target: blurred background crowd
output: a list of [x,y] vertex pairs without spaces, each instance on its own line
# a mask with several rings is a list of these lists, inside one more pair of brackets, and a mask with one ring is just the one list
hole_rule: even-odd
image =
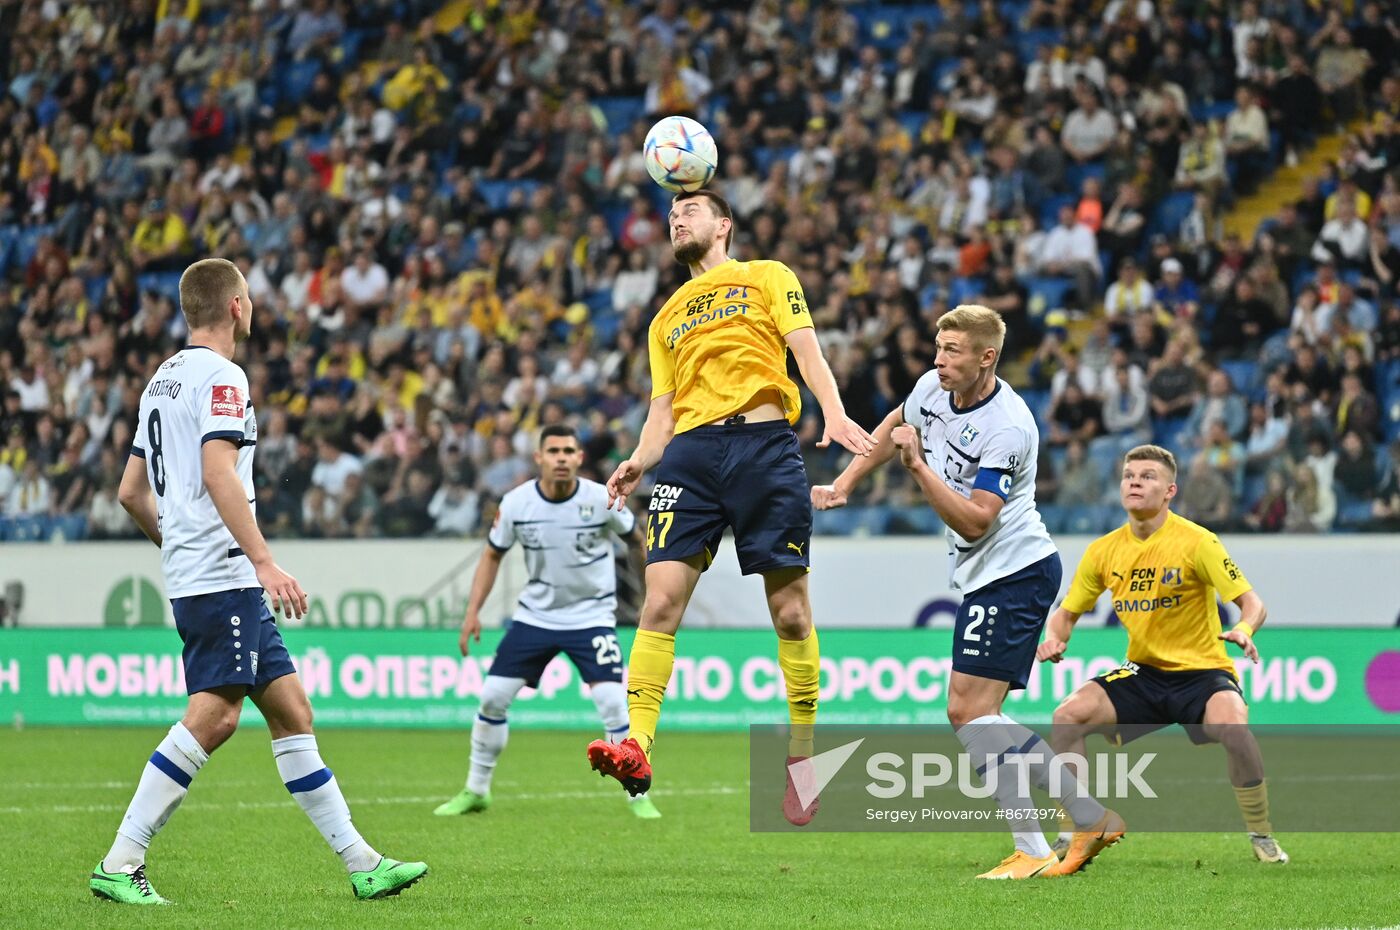
[[[851,414],[871,428],[933,363],[934,321],[950,306],[975,300],[998,309],[1010,328],[1001,374],[1027,398],[1043,427],[1038,495],[1052,531],[1098,532],[1118,523],[1116,469],[1125,448],[1154,439],[1181,457],[1179,511],[1214,528],[1265,532],[1400,528],[1400,74],[1395,17],[1383,4],[1266,0],[954,0],[918,5],[722,0],[706,4],[585,0],[302,0],[0,0],[0,539],[129,537],[136,531],[115,500],[142,388],[159,362],[185,343],[176,282],[192,258],[223,255],[243,267],[256,306],[253,339],[240,350],[261,419],[256,479],[259,521],[271,536],[458,536],[480,532],[501,495],[529,476],[538,427],[563,420],[577,425],[595,478],[632,451],[649,395],[645,327],[686,272],[669,256],[664,195],[644,174],[640,142],[654,118],[684,112],[707,124],[720,144],[719,188],[736,210],[735,257],[781,259],[798,273]],[[867,533],[933,531],[938,523],[896,467],[866,488],[858,506],[818,515],[818,532]],[[1276,172],[1308,169],[1249,236],[1226,228]],[[843,464],[839,450],[815,450],[820,415],[808,394],[800,429],[813,482],[830,480]]]

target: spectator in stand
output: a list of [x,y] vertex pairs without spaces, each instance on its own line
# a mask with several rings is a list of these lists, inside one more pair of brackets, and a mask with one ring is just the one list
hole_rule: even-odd
[[1183,264],[1173,256],[1161,262],[1161,279],[1154,291],[1155,305],[1166,315],[1190,320],[1196,318],[1199,308],[1199,292],[1194,282],[1185,276]]
[[1235,189],[1238,194],[1247,196],[1257,189],[1268,161],[1270,140],[1267,116],[1259,105],[1251,88],[1241,85],[1235,92],[1236,109],[1229,114],[1224,125],[1224,145],[1227,156],[1233,161],[1236,169]]
[[1074,208],[1067,205],[1060,208],[1058,225],[1047,233],[1038,258],[1038,272],[1045,275],[1071,279],[1074,283],[1077,305],[1082,310],[1094,305],[1100,269],[1097,245],[1092,231],[1076,220]]
[[1181,515],[1187,519],[1213,529],[1226,529],[1232,510],[1233,496],[1230,483],[1219,470],[1213,467],[1204,455],[1198,455],[1192,460],[1180,497]]
[[1104,301],[1104,310],[1106,315],[1120,324],[1126,324],[1127,319],[1140,312],[1148,311],[1152,308],[1155,296],[1152,286],[1142,276],[1135,260],[1129,257],[1123,260],[1119,267],[1118,279],[1108,288]]

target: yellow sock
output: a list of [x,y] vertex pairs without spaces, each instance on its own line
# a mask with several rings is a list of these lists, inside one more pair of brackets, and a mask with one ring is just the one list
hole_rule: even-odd
[[819,693],[820,667],[819,639],[814,629],[806,639],[796,641],[779,639],[779,665],[784,677],[788,699],[790,724],[789,756],[810,757],[813,753],[813,727],[816,716]]
[[632,645],[627,681],[630,737],[636,739],[649,758],[657,727],[662,701],[672,673],[674,660],[675,636],[647,630],[638,630]]
[[1262,780],[1258,784],[1246,787],[1234,787],[1234,791],[1248,831],[1252,833],[1267,834],[1272,833],[1272,826],[1270,822],[1266,781]]

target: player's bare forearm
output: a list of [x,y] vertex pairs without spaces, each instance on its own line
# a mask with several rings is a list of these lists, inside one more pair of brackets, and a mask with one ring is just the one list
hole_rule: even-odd
[[873,433],[875,444],[874,448],[868,456],[855,456],[832,484],[841,494],[849,496],[868,475],[887,463],[897,455],[899,449],[891,440],[891,432],[903,422],[901,407],[896,407],[882,421]]
[[789,333],[785,340],[791,349],[804,381],[817,400],[825,418],[829,421],[845,415],[845,410],[835,378],[822,352],[813,328],[804,328]]
[[675,421],[671,405],[672,393],[652,400],[647,417],[640,434],[638,444],[631,457],[635,461],[639,463],[643,472],[651,469],[659,462],[665,449],[674,435]]
[[1076,622],[1080,615],[1068,610],[1062,606],[1053,611],[1046,625],[1046,639],[1052,639],[1062,643],[1068,643],[1071,637]]
[[1256,633],[1265,622],[1267,617],[1267,610],[1265,604],[1255,591],[1250,590],[1236,598],[1234,602],[1241,610],[1239,624],[1248,624],[1251,631]]
[[[926,501],[933,507],[945,524],[960,536],[970,542],[978,540],[985,533],[1000,510],[999,506],[994,507],[978,500],[965,498],[953,490],[920,458],[910,470]],[[995,495],[983,492],[987,496],[999,501]]]
[[158,507],[147,476],[145,460],[132,454],[128,460],[119,485],[118,500],[144,534],[158,547],[162,545],[162,537],[159,527]]
[[273,564],[270,548],[258,527],[242,483],[236,472],[237,448],[225,440],[212,440],[203,447],[203,483],[221,519],[244,554],[256,568]]
[[496,549],[488,542],[478,563],[468,601],[468,615],[474,615],[479,613],[493,588],[502,562],[504,553]]

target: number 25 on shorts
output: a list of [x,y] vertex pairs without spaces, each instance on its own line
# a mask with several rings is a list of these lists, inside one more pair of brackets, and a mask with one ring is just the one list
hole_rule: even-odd
[[[666,547],[667,537],[674,521],[675,513],[669,512],[649,513],[647,517],[647,531],[646,544],[648,549],[657,549]],[[658,540],[656,531],[658,523],[660,528]]]

